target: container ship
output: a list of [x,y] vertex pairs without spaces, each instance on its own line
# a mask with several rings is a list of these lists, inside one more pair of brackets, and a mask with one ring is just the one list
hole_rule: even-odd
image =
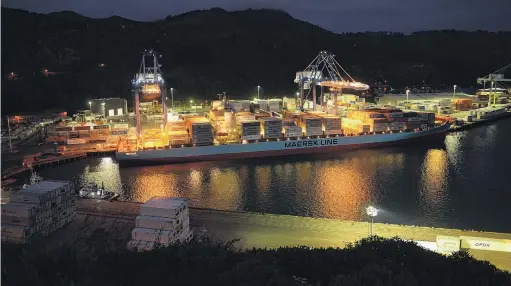
[[[131,150],[120,148],[116,155],[117,160],[122,164],[160,164],[256,158],[291,155],[322,153],[334,153],[346,150],[390,145],[446,134],[452,122],[446,121],[435,121],[435,113],[404,112],[397,109],[392,110],[358,110],[348,111],[348,116],[343,118],[320,112],[288,112],[283,118],[273,117],[268,113],[226,112],[220,121],[218,117],[183,116],[181,120],[167,125],[168,142],[157,145],[151,141],[132,145]],[[232,133],[225,132],[231,126]]]
[[[130,164],[180,163],[189,162],[255,158],[277,156],[335,152],[343,150],[390,145],[431,136],[446,134],[452,122],[446,121],[435,121],[435,113],[404,112],[399,109],[362,109],[356,104],[340,113],[339,109],[338,96],[345,97],[342,90],[368,90],[368,86],[353,79],[335,60],[333,54],[323,50],[305,70],[296,73],[295,82],[299,84],[300,92],[293,98],[262,100],[213,100],[209,113],[201,115],[181,114],[177,121],[167,114],[165,101],[166,95],[166,84],[161,73],[158,54],[147,50],[143,57],[141,68],[133,81],[136,127],[118,142],[116,157],[121,165]],[[304,102],[312,102],[311,110],[305,112]],[[316,95],[316,88],[320,88],[319,101]],[[163,119],[156,123],[153,118]],[[330,93],[323,93],[326,88]]]

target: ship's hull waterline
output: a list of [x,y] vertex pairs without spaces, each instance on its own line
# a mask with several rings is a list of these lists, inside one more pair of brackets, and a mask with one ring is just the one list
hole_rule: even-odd
[[276,141],[245,144],[236,144],[213,146],[190,147],[153,150],[144,150],[133,152],[116,152],[116,160],[122,165],[167,164],[206,161],[213,161],[269,157],[304,154],[327,153],[364,148],[371,148],[383,146],[387,146],[399,144],[434,136],[445,135],[451,125],[448,122],[443,125],[423,131],[372,135],[350,136],[346,136],[327,138]]

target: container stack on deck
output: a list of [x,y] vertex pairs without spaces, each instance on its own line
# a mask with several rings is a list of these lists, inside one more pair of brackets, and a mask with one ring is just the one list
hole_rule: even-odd
[[188,130],[191,139],[191,143],[198,145],[209,145],[213,143],[213,133],[212,126],[210,121],[203,117],[185,117],[185,125]]
[[236,113],[235,114],[235,118],[236,124],[239,124],[239,122],[246,121],[255,120],[256,118],[254,114],[250,112],[238,112]]
[[[416,112],[406,112],[396,109],[370,109],[366,110],[348,110],[348,118],[351,119],[359,120],[360,124],[369,125],[369,132],[401,131],[406,130],[413,130],[421,128],[423,129],[431,127],[434,127],[435,121],[435,114],[430,112],[424,112],[420,113]],[[347,120],[351,124],[355,123]]]
[[342,118],[341,123],[343,129],[343,133],[347,135],[355,135],[357,134],[370,132],[370,126],[366,124],[362,124],[364,123],[360,120],[358,119],[346,118]]
[[144,138],[143,142],[144,148],[160,148],[164,146],[165,144],[162,137],[162,131],[159,129],[148,129],[143,131],[143,138]]
[[189,213],[188,200],[183,198],[153,197],[140,207],[140,215],[136,217],[136,226],[132,232],[132,239],[128,244],[128,249],[132,250],[147,251],[151,250],[156,246],[167,246],[171,244],[188,242],[192,237],[192,232],[189,226]]
[[282,129],[282,120],[278,118],[270,117],[265,117],[260,119],[259,118],[260,123],[260,127],[262,132],[263,137],[266,139],[279,138],[281,137]]
[[261,138],[261,123],[257,120],[246,120],[244,121],[239,121],[237,124],[237,128],[242,140],[256,140]]
[[272,112],[281,112],[282,108],[282,102],[283,101],[279,100],[272,99],[268,101],[268,107],[267,111]]
[[299,118],[298,118],[296,122],[298,126],[300,126],[305,137],[306,136],[317,136],[322,135],[322,122],[321,118],[306,115]]
[[324,135],[338,135],[342,134],[341,122],[341,118],[337,116],[329,115],[318,115],[322,120],[322,129],[324,133]]
[[189,144],[190,140],[184,121],[172,121],[167,123],[166,127],[168,131],[169,141],[169,145],[180,145]]
[[9,203],[2,205],[2,223],[1,232],[2,242],[22,244],[30,243],[38,240],[46,236],[69,223],[76,218],[75,191],[71,182],[59,181],[44,181],[28,187],[17,192],[12,193]]

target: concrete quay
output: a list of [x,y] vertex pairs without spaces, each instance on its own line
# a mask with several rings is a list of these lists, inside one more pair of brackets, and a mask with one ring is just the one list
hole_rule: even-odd
[[[264,248],[275,248],[287,246],[334,247],[344,247],[348,243],[352,243],[369,235],[369,223],[282,215],[221,211],[204,209],[190,208],[190,224],[196,233],[206,230],[208,234],[225,241],[236,239],[241,239],[236,244],[239,248],[248,249],[255,247]],[[77,205],[78,219],[54,236],[47,237],[46,245],[59,245],[64,241],[73,242],[90,234],[94,229],[102,228],[113,234],[120,247],[124,247],[130,238],[130,234],[135,224],[134,219],[139,213],[139,203],[115,202],[92,200],[78,200]],[[376,235],[389,238],[397,236],[406,240],[435,242],[437,235],[448,236],[469,236],[482,238],[505,239],[511,239],[511,234],[487,232],[468,231],[452,229],[407,226],[378,223],[374,223],[372,232]],[[494,251],[469,249],[469,251],[475,258],[488,261],[501,269],[511,271],[511,253]]]

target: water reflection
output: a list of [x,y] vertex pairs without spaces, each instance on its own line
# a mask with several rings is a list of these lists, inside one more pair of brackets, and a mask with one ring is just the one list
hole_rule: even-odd
[[[387,211],[378,215],[378,221],[422,225],[511,231],[503,213],[511,196],[507,189],[508,166],[511,155],[511,121],[496,125],[478,128],[469,131],[450,134],[443,140],[369,150],[363,150],[321,157],[307,156],[207,163],[125,168],[120,169],[116,161],[109,158],[92,158],[56,168],[42,169],[41,174],[44,178],[65,180],[78,175],[83,182],[104,182],[106,188],[120,193],[123,200],[143,202],[154,196],[185,196],[190,198],[192,206],[225,210],[239,210],[355,220],[365,220],[364,208],[369,202]],[[484,211],[484,218],[479,216]]]

